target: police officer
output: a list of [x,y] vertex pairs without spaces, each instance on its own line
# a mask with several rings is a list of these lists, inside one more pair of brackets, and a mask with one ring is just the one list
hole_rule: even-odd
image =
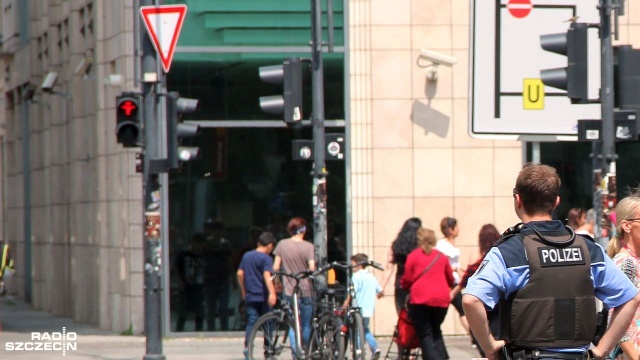
[[[623,335],[640,301],[638,290],[604,253],[603,249],[590,238],[577,235],[560,221],[552,220],[551,212],[559,203],[560,180],[554,168],[544,165],[526,164],[518,175],[513,193],[515,213],[523,222],[508,230],[489,252],[476,272],[469,280],[462,303],[471,329],[489,359],[511,358],[516,360],[539,359],[603,359]],[[614,310],[609,328],[595,347],[589,348],[596,326],[596,297]],[[499,307],[501,324],[499,341],[490,334],[486,311]]]

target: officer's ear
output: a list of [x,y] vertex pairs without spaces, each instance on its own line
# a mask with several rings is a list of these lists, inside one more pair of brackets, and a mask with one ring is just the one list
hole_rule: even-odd
[[560,203],[560,196],[557,196],[556,199],[554,207],[554,210]]

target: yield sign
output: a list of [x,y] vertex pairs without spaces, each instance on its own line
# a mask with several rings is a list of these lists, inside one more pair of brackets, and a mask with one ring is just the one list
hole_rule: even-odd
[[187,5],[165,5],[163,6],[141,6],[140,10],[145,26],[155,48],[161,59],[164,71],[168,73],[179,35],[187,9]]

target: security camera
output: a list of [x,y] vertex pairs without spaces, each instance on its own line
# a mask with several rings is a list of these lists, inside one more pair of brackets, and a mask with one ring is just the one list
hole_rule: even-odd
[[459,59],[444,54],[429,50],[423,49],[421,51],[420,57],[425,60],[431,61],[435,65],[440,65],[451,66],[457,63]]
[[[422,49],[419,57],[417,61],[417,66],[424,68],[428,68],[427,73],[428,79],[433,81],[437,80],[438,76],[438,65],[444,65],[450,67],[457,63],[458,59],[454,57],[449,56],[433,51]],[[427,64],[421,63],[421,60],[425,60],[431,62]]]
[[58,75],[57,72],[49,72],[45,77],[41,85],[41,89],[45,92],[49,93],[53,92],[53,89],[56,83]]

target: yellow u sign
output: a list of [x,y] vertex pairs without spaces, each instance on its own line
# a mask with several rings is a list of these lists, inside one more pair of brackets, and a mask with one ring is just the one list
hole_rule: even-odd
[[544,100],[545,96],[544,89],[544,85],[540,79],[531,79],[524,79],[523,84],[523,106],[525,110],[540,110],[544,109]]

